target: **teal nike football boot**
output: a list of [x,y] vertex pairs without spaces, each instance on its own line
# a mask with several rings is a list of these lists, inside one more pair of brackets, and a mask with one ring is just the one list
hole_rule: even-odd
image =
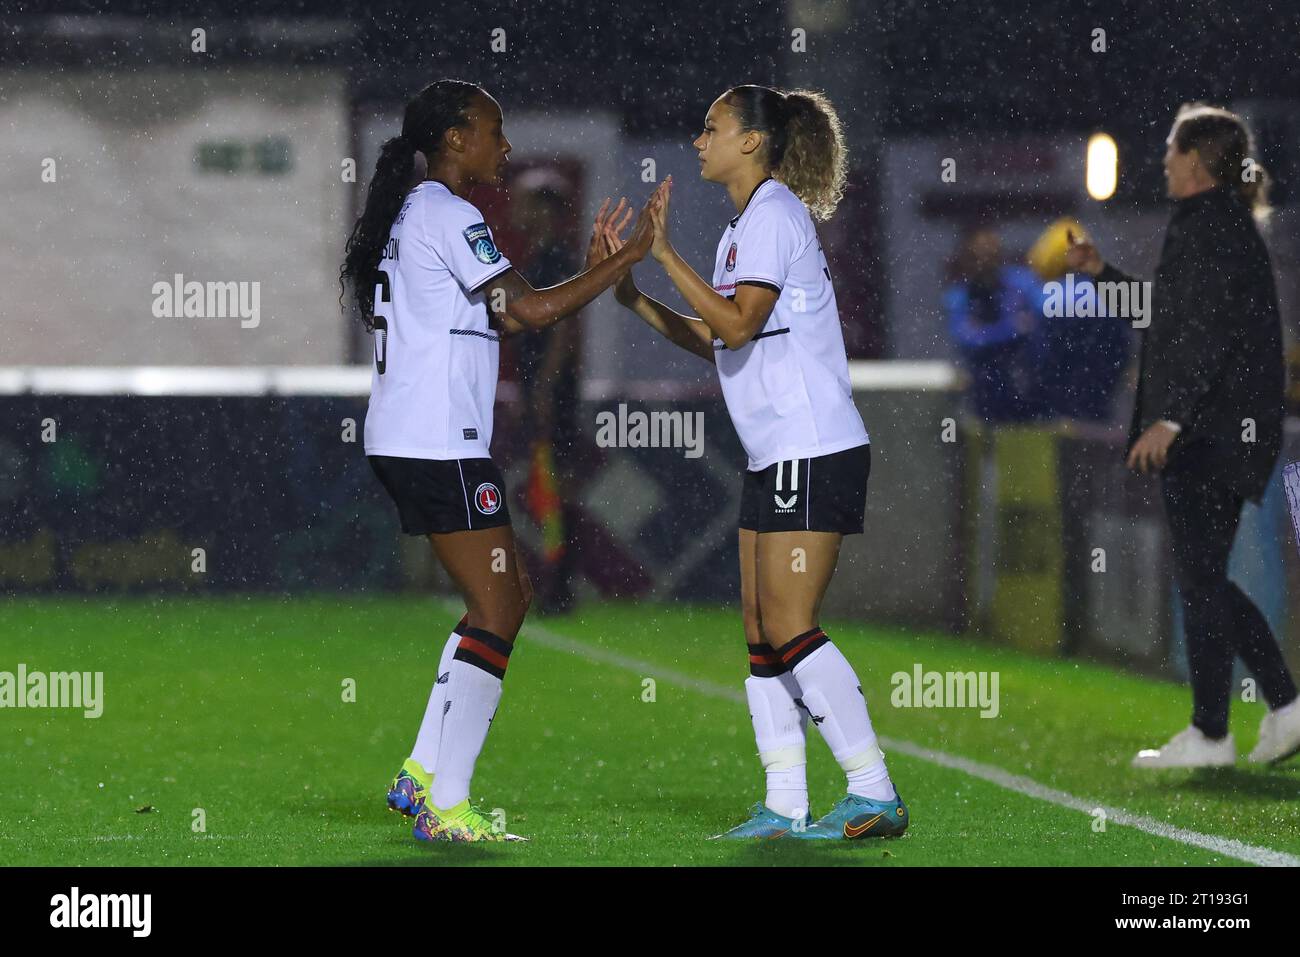
[[795,839],[814,840],[860,839],[897,837],[905,832],[909,823],[909,812],[896,789],[894,799],[887,801],[877,801],[851,794],[843,798],[826,814],[814,823],[802,830],[791,829],[788,836]]
[[798,830],[812,826],[811,816],[806,814],[803,821],[783,816],[768,808],[763,803],[757,803],[751,809],[751,815],[748,820],[725,832],[714,836],[710,839],[770,839],[779,838],[794,830]]

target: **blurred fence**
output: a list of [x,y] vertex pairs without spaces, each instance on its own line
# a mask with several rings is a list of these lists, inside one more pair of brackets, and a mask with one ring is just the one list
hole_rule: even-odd
[[[362,430],[369,371],[353,368],[0,370],[0,589],[10,594],[369,591],[445,589],[425,541],[399,534],[394,510],[364,461]],[[848,537],[823,614],[984,635],[989,640],[1045,654],[1081,654],[1152,672],[1181,673],[1179,626],[1156,484],[1122,468],[1122,436],[1113,431],[1047,427],[987,429],[960,417],[956,377],[945,363],[854,363],[855,398],[873,439],[866,535]],[[638,401],[591,395],[580,403],[578,441],[561,463],[578,597],[736,603],[739,586],[735,531],[744,458],[720,397]],[[1249,506],[1233,556],[1233,574],[1264,610],[1294,660],[1300,615],[1289,614],[1287,595],[1300,595],[1300,562],[1284,531],[1285,506],[1274,490],[1261,507]],[[522,503],[530,452],[518,393],[507,383],[502,386],[493,453],[504,469],[518,538],[531,567],[544,575],[540,533]],[[595,441],[597,415],[626,410],[701,414],[704,427],[703,454],[689,457],[682,448],[599,447]],[[1300,457],[1300,437],[1290,430],[1284,462]]]

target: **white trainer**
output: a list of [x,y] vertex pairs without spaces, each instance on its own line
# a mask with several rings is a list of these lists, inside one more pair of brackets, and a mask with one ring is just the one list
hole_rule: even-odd
[[1257,744],[1247,759],[1254,763],[1276,763],[1300,753],[1300,699],[1280,708],[1268,712],[1261,721],[1259,739]]
[[1188,768],[1232,766],[1236,760],[1235,746],[1231,733],[1218,741],[1207,738],[1202,731],[1194,726],[1190,726],[1174,736],[1168,743],[1157,749],[1143,749],[1132,759],[1131,766],[1137,768]]

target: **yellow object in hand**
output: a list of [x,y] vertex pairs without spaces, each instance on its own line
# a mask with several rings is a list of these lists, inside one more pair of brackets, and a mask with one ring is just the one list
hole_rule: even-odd
[[1083,243],[1091,241],[1086,231],[1078,221],[1070,217],[1062,217],[1048,226],[1031,247],[1027,255],[1027,263],[1045,282],[1060,278],[1066,271],[1066,251],[1069,245],[1068,232],[1072,231],[1077,242]]

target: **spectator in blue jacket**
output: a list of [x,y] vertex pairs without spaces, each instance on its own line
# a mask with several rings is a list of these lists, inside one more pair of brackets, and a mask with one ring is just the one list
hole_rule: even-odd
[[971,376],[970,397],[978,416],[990,423],[1029,421],[1045,413],[1038,394],[1036,369],[1042,348],[1039,334],[1044,293],[1041,281],[1029,267],[1004,264],[1000,238],[993,229],[979,228],[969,233],[962,241],[950,272],[951,281],[943,296],[950,334]]
[[[1129,358],[1129,333],[1125,325],[1099,315],[1100,300],[1091,287],[1094,281],[1088,274],[1076,272],[1067,277],[1067,254],[1071,235],[1086,241],[1087,233],[1079,222],[1069,217],[1061,217],[1046,228],[1028,252],[1027,260],[1047,290],[1053,286],[1057,294],[1044,297],[1049,304],[1054,298],[1056,308],[1045,308],[1039,334],[1041,344],[1036,365],[1036,382],[1043,415],[1052,418],[1106,422],[1113,418],[1116,392]],[[1094,308],[1075,308],[1080,297]]]

